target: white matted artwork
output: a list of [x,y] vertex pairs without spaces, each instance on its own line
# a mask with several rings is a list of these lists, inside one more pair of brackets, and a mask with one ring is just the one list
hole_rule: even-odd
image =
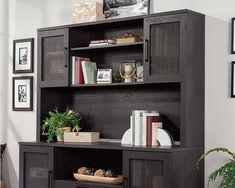
[[33,109],[33,95],[32,91],[33,87],[33,77],[31,76],[27,77],[13,77],[13,111],[32,111]]
[[34,39],[32,38],[28,39],[24,39],[14,40],[13,43],[13,73],[32,73],[33,71],[33,66],[34,48]]
[[234,98],[235,98],[235,61],[233,61],[231,67],[232,65],[231,70],[231,97]]
[[149,13],[150,7],[150,0],[103,0],[104,12],[106,18],[119,18],[135,16],[145,15]]

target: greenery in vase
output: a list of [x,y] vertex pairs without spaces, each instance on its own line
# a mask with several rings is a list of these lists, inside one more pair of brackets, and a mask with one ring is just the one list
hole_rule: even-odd
[[215,148],[208,151],[200,157],[197,163],[197,168],[198,166],[200,161],[208,155],[213,152],[224,152],[231,156],[231,158],[229,161],[229,162],[222,166],[218,169],[209,175],[208,180],[208,186],[209,188],[209,183],[213,181],[218,177],[221,177],[222,179],[222,181],[219,187],[220,188],[235,188],[235,153],[234,153],[229,150],[225,148]]
[[81,118],[79,114],[74,111],[67,108],[65,112],[60,113],[57,109],[52,110],[54,111],[49,111],[49,117],[46,118],[43,122],[42,128],[43,132],[43,134],[47,135],[47,142],[52,142],[56,136],[63,136],[64,132],[65,131],[58,129],[70,126],[71,126],[73,132],[78,132],[81,128],[79,127]]

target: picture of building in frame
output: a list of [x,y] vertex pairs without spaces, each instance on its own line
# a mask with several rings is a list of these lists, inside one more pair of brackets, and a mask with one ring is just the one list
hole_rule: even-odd
[[105,0],[103,1],[104,7],[104,13],[106,18],[115,18],[128,17],[133,16],[144,15],[149,13],[149,0]]

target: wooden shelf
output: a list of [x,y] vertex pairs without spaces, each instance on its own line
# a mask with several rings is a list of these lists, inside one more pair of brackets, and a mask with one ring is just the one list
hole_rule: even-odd
[[143,48],[143,41],[139,42],[124,44],[120,44],[108,45],[94,46],[88,47],[90,46],[86,47],[80,47],[72,48],[69,50],[74,51],[81,51],[90,50],[105,49],[117,49],[121,48],[136,47],[140,47],[142,46]]
[[93,187],[100,188],[122,188],[123,186],[122,184],[120,185],[103,184],[99,183],[92,183],[82,182],[78,182],[78,181],[74,179],[75,180],[71,179],[67,179],[69,180],[55,180],[55,184],[62,185],[60,184],[65,185],[65,183],[68,187],[71,186],[87,187],[88,188],[92,187],[93,188]]
[[115,83],[99,84],[87,84],[75,85],[71,85],[69,86],[73,88],[94,87],[113,87],[118,86],[122,87],[123,85],[123,87],[128,86],[140,86],[149,85],[158,84],[173,83],[171,84],[175,83],[179,83],[183,80],[177,79],[175,80],[162,80],[158,82],[148,82],[150,83],[140,82],[124,83]]

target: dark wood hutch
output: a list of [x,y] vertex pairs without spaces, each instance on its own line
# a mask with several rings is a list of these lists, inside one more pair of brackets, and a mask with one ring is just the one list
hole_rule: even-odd
[[[111,20],[38,29],[38,66],[37,89],[37,142],[20,142],[20,188],[27,188],[123,188],[204,188],[204,170],[203,163],[198,171],[196,165],[197,159],[204,151],[204,96],[205,22],[205,15],[187,10],[180,10],[149,15]],[[164,147],[149,147],[123,146],[118,143],[95,143],[91,144],[53,143],[46,143],[41,131],[42,121],[55,106],[59,109],[72,108],[81,113],[89,130],[100,131],[102,138],[121,139],[123,134],[129,127],[129,117],[132,110],[139,109],[158,110],[163,116],[163,122],[176,141],[180,142],[180,146]],[[119,68],[120,64],[128,59],[142,59],[144,67],[144,83],[114,83],[103,85],[85,85],[71,86],[71,56],[89,57],[99,65],[106,68],[112,68],[114,74]],[[111,185],[77,182],[73,177],[73,173],[81,166],[87,166],[106,169],[112,168],[125,177],[125,182],[121,185]],[[136,43],[119,45],[88,47],[90,40],[96,40],[106,38],[115,38],[125,32],[132,32],[142,36],[144,40]]]

